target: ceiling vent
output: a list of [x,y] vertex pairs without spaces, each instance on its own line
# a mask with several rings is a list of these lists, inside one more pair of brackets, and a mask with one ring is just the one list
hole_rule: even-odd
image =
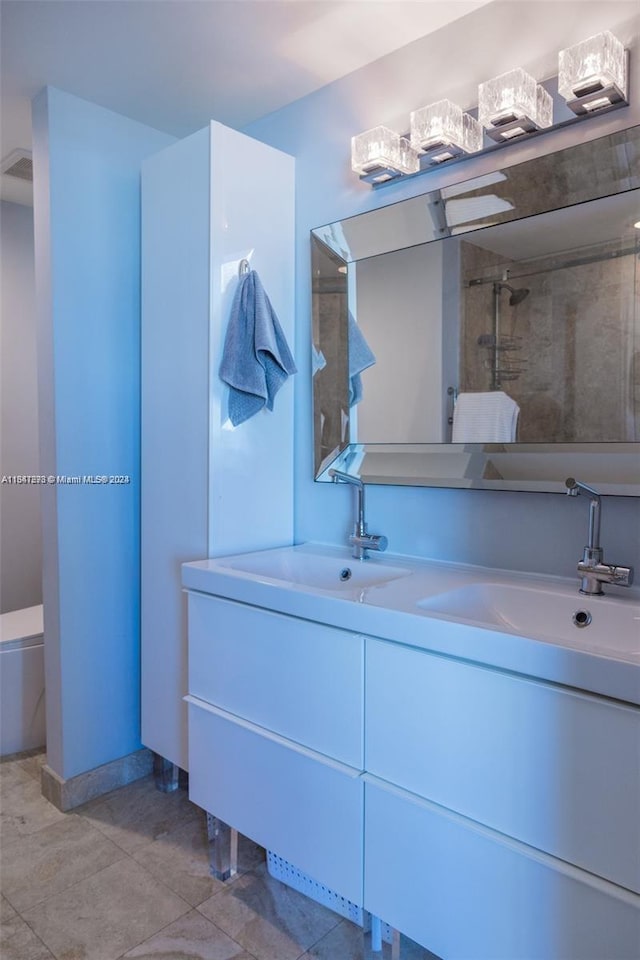
[[4,159],[0,165],[0,173],[5,176],[10,176],[24,181],[33,182],[33,171],[32,156],[30,152],[25,150],[15,150]]

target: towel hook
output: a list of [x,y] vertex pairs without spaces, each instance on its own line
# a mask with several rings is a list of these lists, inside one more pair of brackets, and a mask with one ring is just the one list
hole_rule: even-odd
[[249,273],[251,268],[248,259],[242,259],[239,264],[239,269],[238,271],[239,277],[243,277]]

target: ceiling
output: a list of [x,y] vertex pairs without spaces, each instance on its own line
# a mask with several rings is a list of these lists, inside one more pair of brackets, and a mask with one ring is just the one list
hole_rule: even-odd
[[479,230],[464,238],[468,242],[493,252],[507,260],[515,261],[536,259],[567,251],[574,251],[610,241],[623,241],[633,246],[636,240],[633,224],[640,214],[640,191],[634,190],[614,196],[603,197],[525,219],[500,224],[489,229]]
[[[180,138],[204,126],[212,118],[237,129],[485,5],[489,0],[302,0],[2,0],[0,7],[1,28],[0,105],[0,158],[31,145],[30,101],[45,85],[52,85]],[[3,175],[0,191],[2,198],[25,203],[25,184]]]

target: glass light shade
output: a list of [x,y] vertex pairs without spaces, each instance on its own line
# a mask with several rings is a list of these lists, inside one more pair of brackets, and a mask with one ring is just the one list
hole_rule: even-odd
[[[605,31],[559,52],[559,92],[569,103],[572,109],[579,113],[588,112],[620,102],[626,102],[627,90],[627,60],[623,44],[609,31]],[[576,105],[571,101],[580,101]],[[575,109],[581,106],[585,109]]]
[[420,166],[418,156],[408,140],[384,126],[377,126],[352,138],[351,152],[352,158],[352,169],[362,177],[375,183],[391,179],[402,174],[409,174],[417,172]]
[[553,118],[552,98],[536,80],[522,68],[517,68],[479,85],[479,121],[485,127],[492,138],[498,140],[511,139],[534,130],[551,126]]
[[419,152],[428,153],[433,163],[442,162],[460,155],[477,152],[482,148],[483,134],[481,124],[451,101],[445,99],[412,112],[410,116],[411,136],[411,146]]

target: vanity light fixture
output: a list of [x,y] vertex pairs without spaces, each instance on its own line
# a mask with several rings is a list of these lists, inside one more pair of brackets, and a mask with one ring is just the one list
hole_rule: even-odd
[[552,96],[531,75],[521,68],[517,68],[479,85],[479,121],[485,127],[490,138],[498,142],[510,140],[547,127],[552,126],[553,116]]
[[[460,160],[472,155],[485,153],[518,140],[581,121],[599,112],[628,105],[628,79],[629,53],[609,30],[559,52],[558,91],[574,115],[567,119],[566,114],[554,123],[553,98],[545,87],[523,68],[516,68],[479,85],[478,119],[446,98],[410,112],[410,133],[399,134],[384,126],[377,126],[352,138],[352,169],[365,181],[375,187],[426,171],[443,162]],[[485,131],[492,142],[484,140]]]
[[623,44],[609,31],[607,30],[559,52],[559,92],[566,99],[568,107],[579,116],[613,106],[627,103],[627,57]]
[[418,172],[420,165],[417,153],[412,147],[409,140],[384,126],[378,126],[351,138],[352,169],[359,174],[361,179],[374,184],[385,182],[399,176]]
[[447,98],[414,111],[410,115],[410,131],[411,145],[419,154],[424,155],[427,163],[436,164],[467,154],[478,152],[483,146],[483,131],[479,122]]

